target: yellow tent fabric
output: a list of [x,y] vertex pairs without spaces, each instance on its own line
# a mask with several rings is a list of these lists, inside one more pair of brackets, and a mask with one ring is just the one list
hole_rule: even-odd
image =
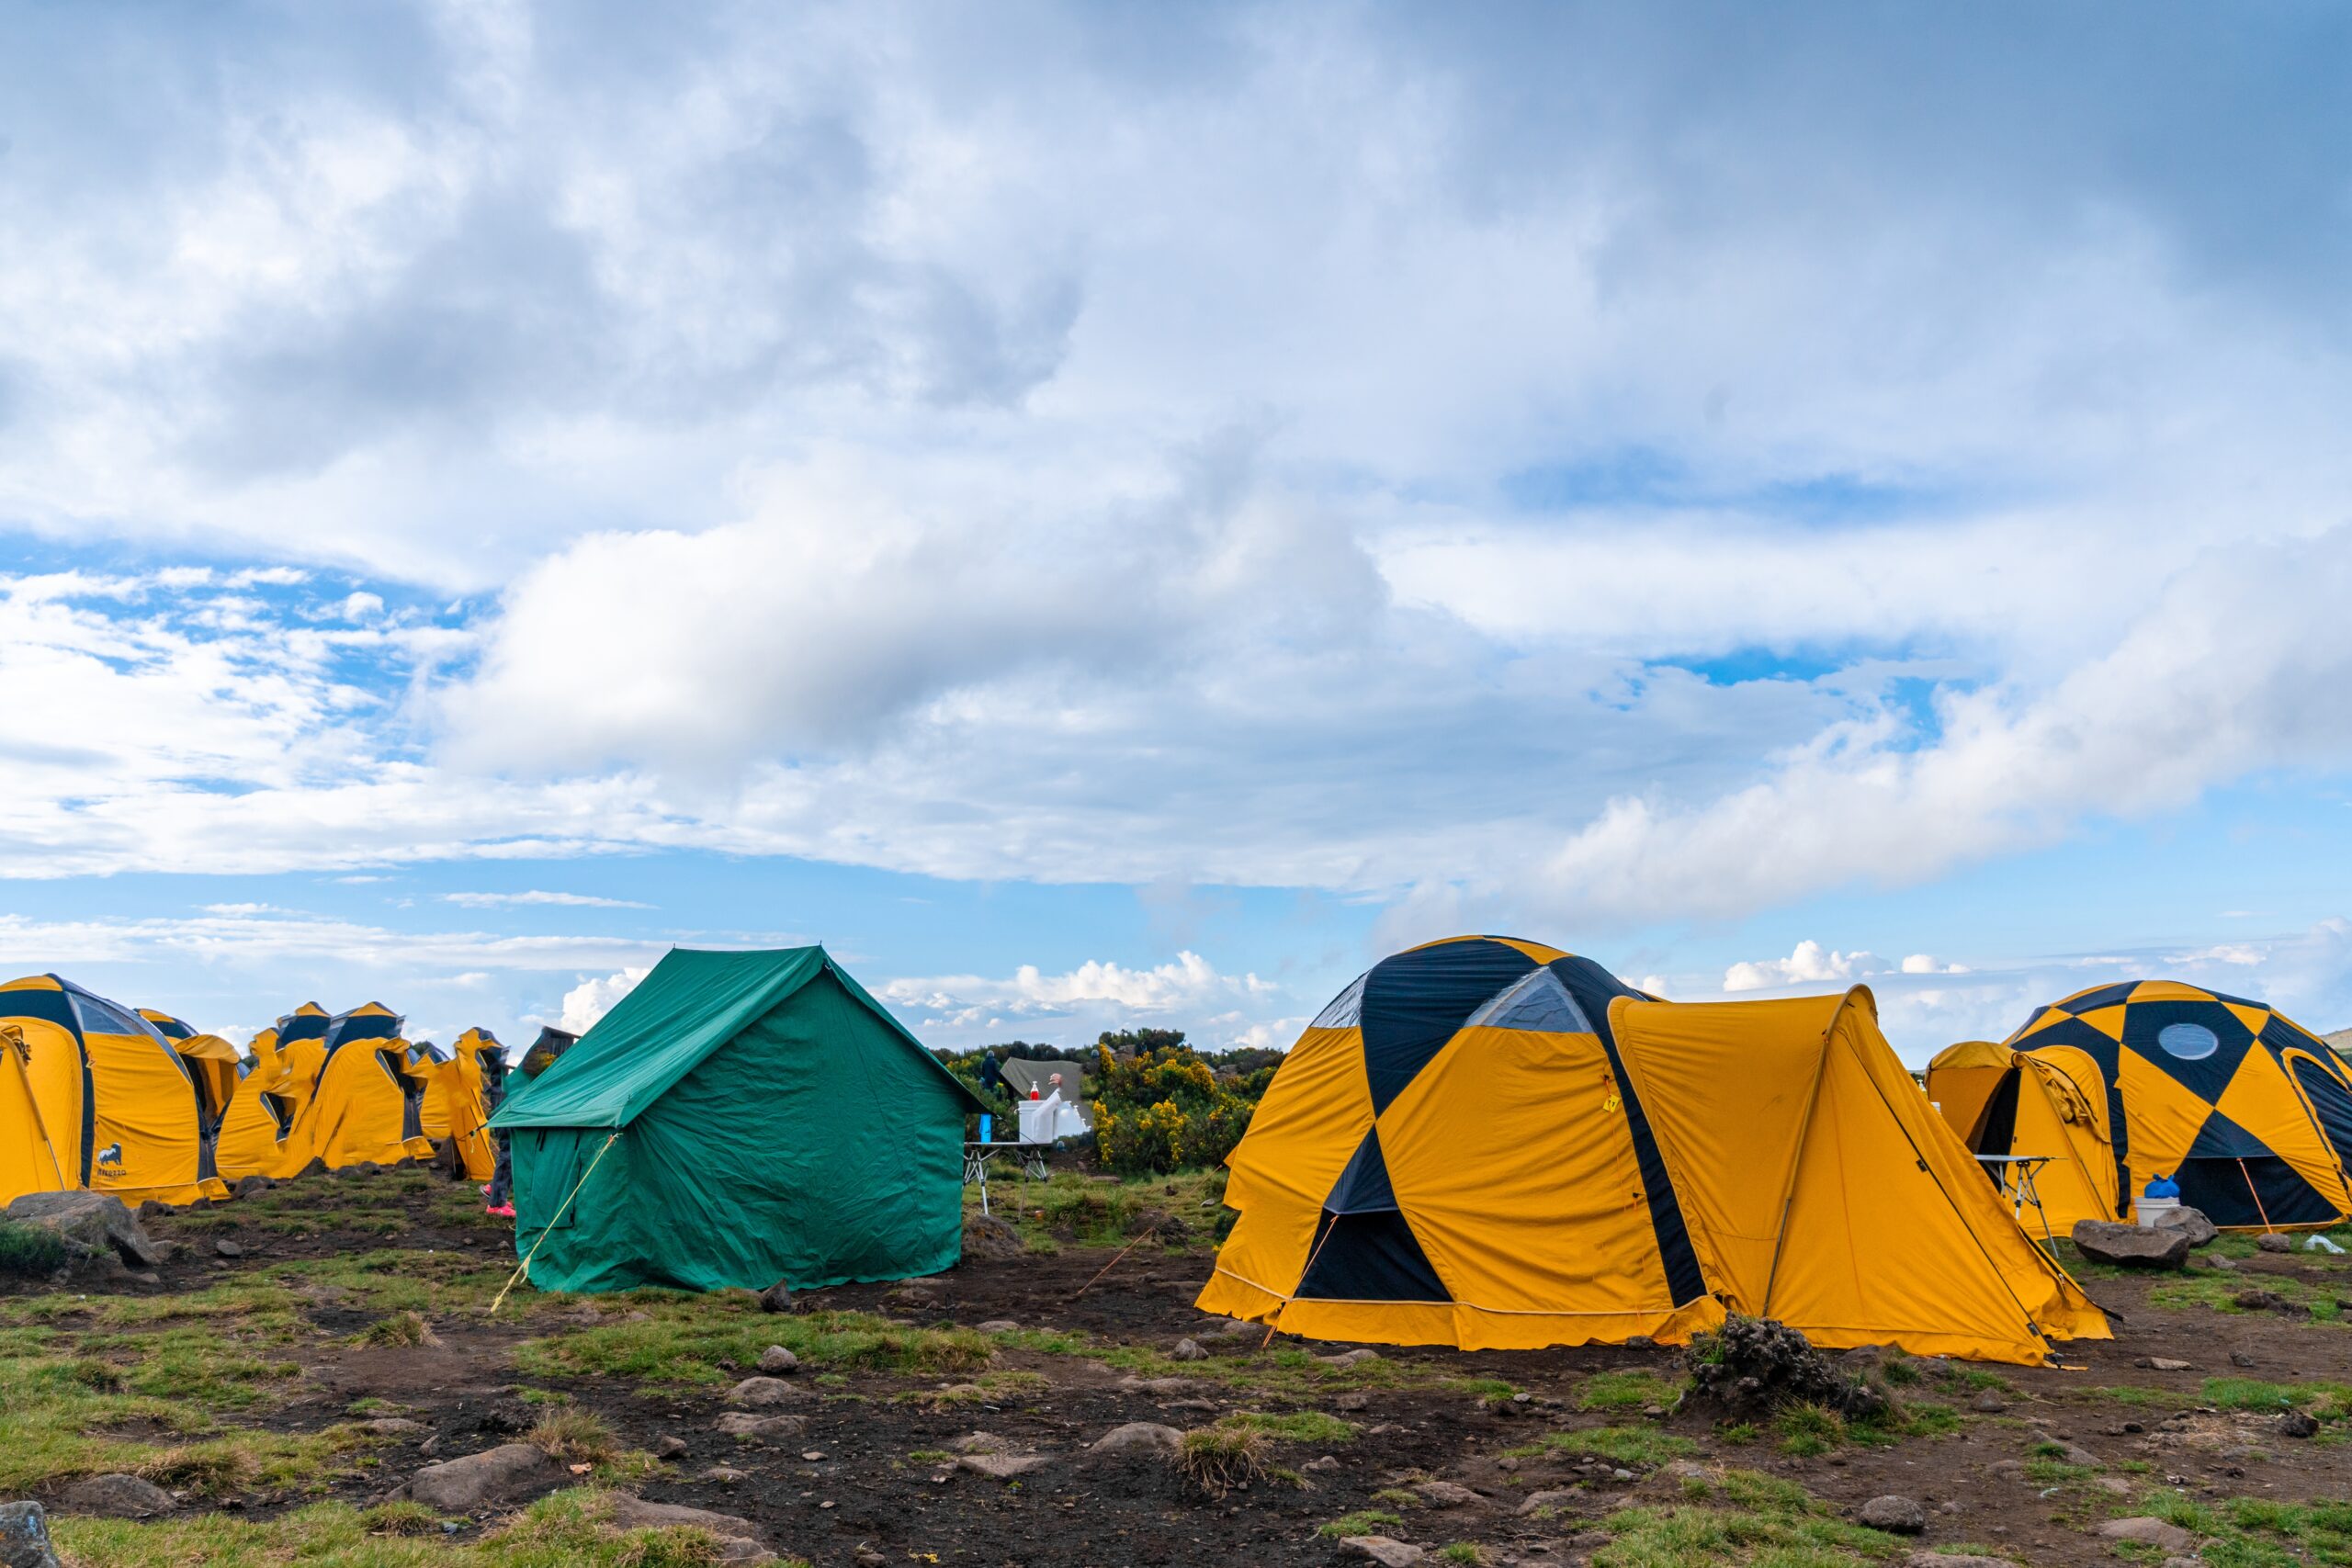
[[451,1107],[445,1080],[448,1071],[456,1066],[454,1060],[430,1041],[412,1043],[408,1059],[411,1074],[421,1077],[428,1087],[419,1105],[418,1125],[424,1137],[437,1148],[451,1134]]
[[297,1120],[288,1137],[281,1142],[277,1162],[264,1173],[281,1179],[300,1175],[316,1156],[316,1123],[312,1110],[326,1057],[326,1032],[334,1018],[316,1002],[306,1002],[278,1020],[276,1031],[278,1051],[288,1074],[286,1096],[294,1101]]
[[1503,1348],[1648,1338],[1679,1344],[1734,1311],[1775,1316],[1831,1347],[1870,1344],[2020,1362],[2046,1360],[2052,1339],[2108,1334],[2098,1311],[2024,1235],[1879,1036],[1870,993],[1783,1002],[1677,1006],[1642,997],[1589,960],[1516,939],[1464,936],[1384,959],[1316,1018],[1283,1065],[1234,1156],[1226,1200],[1239,1214],[1199,1305],[1314,1337]]
[[[141,1009],[138,1013],[169,1042],[189,1073],[195,1088],[199,1147],[198,1167],[200,1180],[218,1179],[217,1148],[221,1125],[238,1083],[239,1052],[228,1041],[215,1034],[198,1032],[182,1020],[158,1010]],[[224,1183],[220,1195],[227,1194]]]
[[413,1063],[410,1043],[400,1036],[401,1018],[377,1002],[332,1018],[322,1036],[324,1057],[305,1117],[311,1154],[332,1169],[364,1163],[391,1164],[407,1158],[430,1159],[434,1146],[422,1132],[422,1107],[431,1082],[431,1066]]
[[[308,1085],[300,1082],[279,1045],[276,1028],[264,1029],[251,1043],[251,1063],[238,1083],[223,1119],[216,1153],[216,1165],[223,1180],[233,1184],[251,1175],[279,1176],[292,1147],[306,1149],[294,1136],[301,1107],[308,1100]],[[297,1165],[307,1164],[309,1156],[305,1151]]]
[[451,1059],[440,1066],[435,1080],[435,1098],[441,1102],[441,1115],[464,1172],[474,1180],[487,1182],[495,1175],[497,1145],[486,1124],[491,1114],[483,1055],[503,1057],[503,1047],[490,1031],[477,1027],[467,1031],[454,1043]]
[[30,1071],[31,1049],[20,1025],[0,1023],[0,1205],[29,1192],[70,1189],[77,1184],[66,1168],[76,1156],[71,1145],[51,1135]]
[[[2146,980],[2094,987],[2041,1009],[1998,1048],[1973,1042],[1941,1053],[1928,1067],[1928,1093],[1954,1130],[1978,1153],[2062,1156],[2037,1180],[2050,1225],[2062,1231],[2081,1219],[2128,1219],[2134,1197],[2154,1176],[2170,1176],[2181,1187],[2181,1200],[2225,1229],[2322,1228],[2352,1215],[2352,1089],[2317,1038],[2267,1005],[2172,981]],[[2006,1054],[1989,1094],[1978,1091]]]
[[[195,1077],[162,1034],[140,1015],[51,974],[0,984],[0,1024],[15,1025],[25,1045],[24,1078],[57,1151],[62,1154],[66,1185],[112,1193],[133,1204],[150,1198],[175,1204],[226,1195],[224,1186],[205,1174]],[[55,1190],[46,1156],[25,1155],[12,1160],[9,1181],[31,1180],[22,1190]]]

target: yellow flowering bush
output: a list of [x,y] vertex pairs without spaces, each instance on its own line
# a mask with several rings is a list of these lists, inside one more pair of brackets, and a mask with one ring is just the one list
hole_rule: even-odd
[[1140,1050],[1125,1060],[1114,1054],[1108,1036],[1098,1049],[1098,1096],[1091,1102],[1100,1163],[1119,1175],[1158,1174],[1219,1164],[1239,1141],[1254,1110],[1254,1102],[1219,1082],[1214,1070],[1175,1035],[1175,1043]]

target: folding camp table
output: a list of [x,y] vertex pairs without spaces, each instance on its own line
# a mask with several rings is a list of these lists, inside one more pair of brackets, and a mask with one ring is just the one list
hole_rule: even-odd
[[968,1141],[964,1144],[964,1182],[979,1185],[983,1214],[989,1213],[989,1164],[997,1156],[1010,1154],[1018,1159],[1023,1176],[1041,1181],[1049,1178],[1046,1156],[1052,1145],[1012,1141]]
[[[1978,1154],[1974,1156],[1979,1163],[1988,1168],[2001,1191],[2013,1199],[2013,1215],[2022,1227],[2022,1209],[2030,1204],[2035,1208],[2046,1238],[2054,1245],[2055,1237],[2051,1232],[2036,1185],[2037,1173],[2057,1156],[2007,1154],[1995,1155]],[[2008,1166],[2017,1168],[2013,1179],[2004,1172]]]

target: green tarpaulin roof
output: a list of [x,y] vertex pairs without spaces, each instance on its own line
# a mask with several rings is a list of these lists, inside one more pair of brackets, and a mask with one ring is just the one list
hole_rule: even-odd
[[510,1097],[490,1123],[494,1129],[625,1127],[722,1045],[827,970],[960,1092],[975,1111],[989,1110],[819,946],[782,950],[731,952],[673,949],[616,1005],[524,1092]]

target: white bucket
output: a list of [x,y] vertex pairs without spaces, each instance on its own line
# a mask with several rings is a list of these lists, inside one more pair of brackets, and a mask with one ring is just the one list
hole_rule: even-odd
[[2143,1228],[2154,1227],[2159,1215],[2178,1210],[2182,1206],[2178,1198],[2151,1197],[2143,1195],[2135,1200],[2135,1215],[2137,1224]]

